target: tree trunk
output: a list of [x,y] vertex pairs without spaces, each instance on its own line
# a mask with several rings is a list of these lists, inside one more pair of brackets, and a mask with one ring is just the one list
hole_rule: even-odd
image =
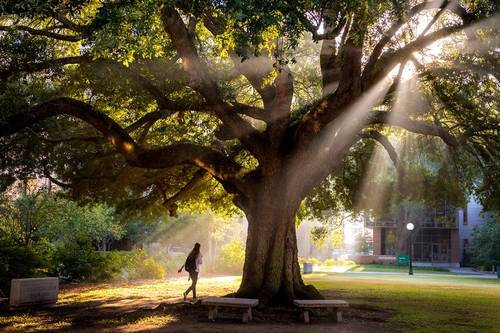
[[238,297],[247,297],[258,298],[265,303],[273,303],[290,304],[293,299],[297,298],[302,299],[323,298],[313,286],[306,286],[301,277],[298,261],[295,216],[301,200],[293,197],[294,191],[287,186],[280,186],[280,177],[269,177],[269,181],[262,185],[256,195],[256,199],[245,211],[248,222],[248,232],[242,282],[237,294]]

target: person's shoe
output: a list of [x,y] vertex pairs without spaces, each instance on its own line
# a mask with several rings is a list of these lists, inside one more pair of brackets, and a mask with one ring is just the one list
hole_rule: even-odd
[[187,295],[184,291],[183,295],[183,299],[185,303],[187,300]]

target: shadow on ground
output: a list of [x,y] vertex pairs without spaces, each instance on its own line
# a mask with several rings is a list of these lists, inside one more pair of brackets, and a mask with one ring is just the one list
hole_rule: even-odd
[[0,316],[9,317],[8,325],[0,324],[0,331],[5,332],[149,332],[287,332],[329,332],[333,329],[337,332],[388,332],[395,331],[386,321],[394,314],[382,309],[355,304],[344,311],[344,321],[340,323],[335,323],[332,316],[325,311],[320,313],[316,312],[312,313],[311,324],[307,325],[300,322],[299,315],[294,309],[282,307],[259,307],[254,310],[254,321],[248,324],[240,324],[241,312],[229,310],[220,311],[220,318],[215,322],[209,322],[207,316],[207,309],[199,303],[195,304],[173,301],[164,302],[154,308],[147,308],[148,304],[141,301],[141,297],[135,297],[119,298],[115,297],[75,304],[58,305],[50,308],[38,310],[9,310],[4,306],[0,311]]

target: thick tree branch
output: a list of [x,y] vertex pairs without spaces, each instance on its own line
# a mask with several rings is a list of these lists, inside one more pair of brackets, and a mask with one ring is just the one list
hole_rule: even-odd
[[332,40],[336,38],[340,33],[347,23],[347,19],[344,17],[340,18],[335,26],[331,26],[331,28],[326,30],[324,33],[318,33],[319,27],[312,24],[305,16],[300,13],[296,12],[296,14],[300,21],[304,26],[312,35],[314,41],[325,40]]
[[[363,40],[367,30],[365,23],[359,18],[355,17],[349,25],[345,27],[342,37],[342,42],[338,52],[333,61],[330,65],[333,65],[334,75],[327,83],[331,87],[326,87],[325,91],[330,93],[317,102],[301,120],[297,128],[295,135],[298,145],[308,145],[312,138],[333,121],[342,115],[361,95],[361,76]],[[323,74],[327,73],[323,68]],[[334,88],[331,84],[335,84]]]
[[49,172],[45,171],[44,173],[45,177],[46,177],[52,182],[61,187],[67,188],[71,188],[72,186],[72,184],[70,183],[65,183],[57,179],[52,176],[51,176]]
[[243,171],[240,165],[221,153],[210,148],[188,143],[179,143],[164,147],[154,148],[145,148],[137,144],[127,132],[112,119],[85,103],[71,98],[60,98],[35,106],[28,112],[15,114],[7,118],[5,122],[0,125],[0,137],[10,135],[47,118],[59,115],[69,115],[85,121],[103,134],[108,140],[125,158],[129,165],[144,168],[160,169],[182,164],[190,164],[205,170],[218,180],[236,184]]
[[65,143],[75,141],[87,142],[96,143],[101,143],[104,141],[103,140],[102,136],[72,136],[60,138],[52,138],[46,137],[34,131],[29,127],[27,127],[28,131],[39,139],[39,140],[50,143],[55,144]]
[[126,130],[130,132],[135,130],[153,118],[158,119],[165,118],[176,111],[185,111],[190,110],[194,111],[201,110],[205,110],[204,105],[174,101],[168,98],[165,92],[161,90],[148,78],[143,75],[133,66],[126,67],[122,64],[113,60],[105,59],[99,59],[93,60],[90,56],[83,55],[49,60],[45,62],[26,64],[17,68],[12,68],[6,71],[0,73],[0,77],[4,79],[17,72],[31,73],[62,66],[70,64],[94,64],[107,66],[109,68],[117,70],[151,95],[157,102],[160,111],[153,112],[140,119],[134,124],[130,125]]
[[458,138],[453,135],[443,128],[424,121],[415,120],[392,113],[394,112],[376,111],[370,111],[367,124],[385,124],[400,127],[414,133],[422,134],[440,137],[448,146],[461,146],[464,142],[464,138]]
[[41,62],[33,63],[24,63],[17,66],[13,66],[7,69],[0,72],[0,79],[4,80],[15,74],[20,73],[33,73],[49,69],[63,66],[71,64],[76,64],[89,63],[92,59],[89,57],[84,55],[82,56],[73,56],[54,59],[49,60]]
[[234,107],[234,111],[240,114],[243,114],[250,117],[255,119],[260,120],[267,122],[270,121],[269,115],[267,114],[266,113],[264,109],[256,107],[253,107],[245,104],[239,103],[232,103]]
[[167,118],[168,117],[176,112],[178,112],[174,110],[156,110],[158,111],[153,111],[148,113],[137,120],[133,123],[126,127],[125,126],[125,131],[130,132],[132,132],[140,128],[146,124],[150,122],[155,122],[161,119]]
[[53,39],[64,41],[75,42],[80,41],[83,37],[76,35],[67,35],[53,32],[49,30],[41,30],[32,28],[28,26],[18,25],[13,25],[11,26],[0,26],[0,31],[5,31],[9,32],[14,31],[23,31],[27,32],[32,35],[43,36]]
[[374,48],[369,58],[364,70],[363,77],[366,78],[370,76],[385,47],[391,40],[403,25],[407,23],[412,17],[425,10],[439,8],[448,10],[460,17],[465,24],[472,20],[471,15],[455,1],[441,0],[436,0],[434,1],[424,1],[412,7],[405,16],[401,18],[386,31]]
[[131,66],[127,67],[120,63],[112,60],[97,60],[96,63],[105,65],[118,70],[125,74],[129,78],[136,83],[150,94],[157,102],[160,109],[179,110],[185,110],[185,108],[177,103],[167,98],[164,92],[160,90],[157,86],[153,84],[151,80],[147,78],[143,75],[137,70]]
[[[267,52],[263,52],[258,56],[251,55],[247,58],[243,58],[233,50],[229,50],[229,56],[233,63],[235,70],[246,78],[253,88],[258,92],[262,99],[264,104],[264,112],[252,112],[253,114],[244,113],[250,116],[265,121],[269,125],[266,131],[271,141],[285,131],[288,124],[291,103],[293,95],[293,81],[290,69],[286,66],[279,67],[279,72],[273,84],[265,84],[265,80],[275,69],[276,63]],[[211,33],[215,36],[222,34],[227,23],[220,17],[215,17],[212,15],[203,13],[204,24]],[[277,40],[277,49],[281,48],[281,41]],[[247,50],[246,54],[251,54],[251,50]]]
[[60,13],[56,13],[55,16],[55,18],[67,28],[76,32],[84,32],[87,27],[88,29],[88,26],[83,26],[76,23],[75,23],[66,17],[64,14]]
[[191,79],[190,85],[202,94],[204,98],[231,133],[232,136],[237,138],[258,158],[262,156],[262,150],[265,145],[259,132],[249,123],[242,118],[236,113],[232,111],[232,107],[221,99],[221,94],[216,83],[211,77],[206,67],[199,58],[191,36],[183,21],[176,9],[166,5],[161,6],[161,15],[164,28],[171,38],[173,44],[182,60],[182,65],[184,69],[189,75]]
[[[265,51],[259,56],[253,56],[251,50],[246,50],[246,52],[249,56],[247,58],[243,58],[234,51],[236,50],[229,50],[228,53],[236,71],[245,77],[262,98],[265,104],[271,102],[275,94],[272,85],[264,85],[264,79],[273,72],[273,61]],[[221,35],[225,31],[226,23],[222,17],[215,17],[211,14],[203,13],[204,19],[203,21],[206,28],[215,36]]]
[[377,63],[377,65],[373,72],[363,78],[365,89],[375,82],[376,82],[388,74],[396,64],[403,62],[409,58],[414,53],[439,40],[449,36],[455,33],[463,30],[471,24],[466,22],[466,24],[451,26],[440,29],[419,38],[408,44],[400,49],[390,53],[388,53],[381,57]]
[[376,131],[372,130],[368,130],[361,134],[362,137],[372,139],[378,142],[385,149],[393,163],[398,173],[398,177],[401,179],[405,172],[395,148],[387,137]]
[[178,207],[177,202],[181,200],[187,196],[200,182],[204,178],[206,171],[202,169],[198,169],[194,174],[188,182],[179,190],[173,195],[169,197],[166,196],[166,192],[163,188],[160,182],[157,182],[156,185],[160,191],[162,195],[163,199],[163,205],[169,212],[170,216],[177,216],[176,213]]

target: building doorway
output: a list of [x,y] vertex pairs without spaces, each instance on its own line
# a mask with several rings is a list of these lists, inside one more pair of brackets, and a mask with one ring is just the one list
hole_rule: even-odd
[[414,257],[415,261],[444,263],[450,261],[450,229],[428,228],[422,228],[418,233],[414,245]]
[[449,257],[448,250],[449,244],[438,243],[434,243],[433,245],[432,243],[432,261],[435,262],[447,262],[449,261]]

